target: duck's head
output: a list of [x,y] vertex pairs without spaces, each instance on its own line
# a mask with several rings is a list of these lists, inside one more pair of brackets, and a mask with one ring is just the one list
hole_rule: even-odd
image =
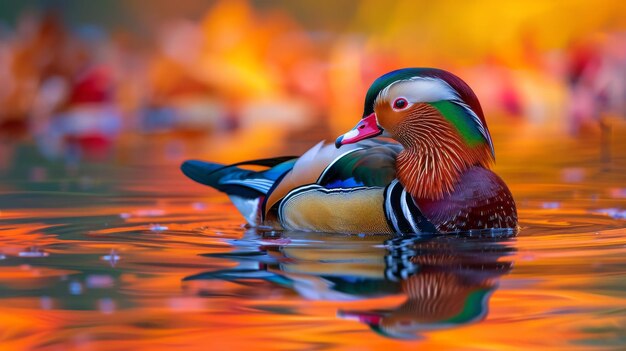
[[492,140],[479,101],[469,86],[458,77],[444,70],[429,68],[405,68],[388,73],[376,79],[367,92],[362,119],[353,129],[338,138],[335,143],[337,147],[381,135],[391,137],[402,144],[406,150],[398,157],[398,176],[405,186],[414,196],[433,198],[437,198],[452,190],[453,184],[466,169],[473,166],[489,167],[495,158]]

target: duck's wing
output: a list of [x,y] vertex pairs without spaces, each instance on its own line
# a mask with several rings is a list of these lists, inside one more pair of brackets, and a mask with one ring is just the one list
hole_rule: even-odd
[[338,149],[332,144],[319,143],[308,151],[296,161],[292,169],[269,190],[264,206],[265,214],[291,191],[309,185],[318,185],[327,189],[367,187],[383,187],[389,184],[395,177],[395,159],[398,153],[402,150],[402,146],[394,142],[377,139],[370,139],[358,143],[346,145]]
[[384,187],[390,183],[396,176],[395,160],[398,153],[402,151],[402,146],[396,143],[373,139],[366,142],[357,144],[360,147],[344,154],[336,159],[326,168],[317,181],[318,184],[330,189],[337,188],[347,188],[363,186],[370,187]]

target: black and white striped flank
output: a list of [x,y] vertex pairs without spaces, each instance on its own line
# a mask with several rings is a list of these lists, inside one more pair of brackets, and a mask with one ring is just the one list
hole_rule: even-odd
[[396,178],[385,188],[384,195],[385,200],[384,205],[385,215],[389,225],[395,232],[400,234],[421,233],[426,233],[433,234],[438,232],[434,225],[425,217],[414,201],[411,195],[407,193],[404,188]]

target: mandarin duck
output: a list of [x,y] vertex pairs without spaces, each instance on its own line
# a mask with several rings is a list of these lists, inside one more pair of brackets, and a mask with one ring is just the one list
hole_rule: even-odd
[[[514,200],[507,186],[490,168],[495,159],[493,143],[478,99],[469,86],[460,78],[446,71],[432,68],[405,68],[388,73],[375,80],[366,94],[363,116],[354,128],[338,138],[334,145],[321,142],[299,157],[282,157],[244,162],[228,165],[192,160],[182,163],[181,170],[191,179],[226,193],[251,226],[262,226],[287,230],[351,233],[394,233],[398,234],[453,233],[489,230],[512,232],[517,231],[517,213]],[[261,171],[251,171],[239,166],[258,165],[268,167]]]

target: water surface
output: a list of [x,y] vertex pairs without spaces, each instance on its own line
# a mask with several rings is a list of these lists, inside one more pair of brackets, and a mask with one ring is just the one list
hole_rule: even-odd
[[[536,138],[500,131],[496,128],[497,170],[510,186],[518,203],[522,229],[517,237],[420,237],[412,238],[314,233],[260,231],[243,227],[241,218],[223,195],[187,181],[176,168],[183,157],[225,157],[215,150],[199,153],[190,144],[169,139],[139,143],[118,150],[109,163],[44,160],[28,142],[2,144],[5,160],[0,167],[0,336],[1,350],[204,350],[208,349],[275,350],[411,350],[420,349],[519,350],[535,349],[564,350],[592,349],[623,350],[626,346],[626,143],[618,138],[611,140],[611,159],[602,159],[599,139],[580,140],[566,137]],[[252,157],[266,156],[275,149],[258,149]],[[303,141],[295,147],[298,151],[312,144]]]

